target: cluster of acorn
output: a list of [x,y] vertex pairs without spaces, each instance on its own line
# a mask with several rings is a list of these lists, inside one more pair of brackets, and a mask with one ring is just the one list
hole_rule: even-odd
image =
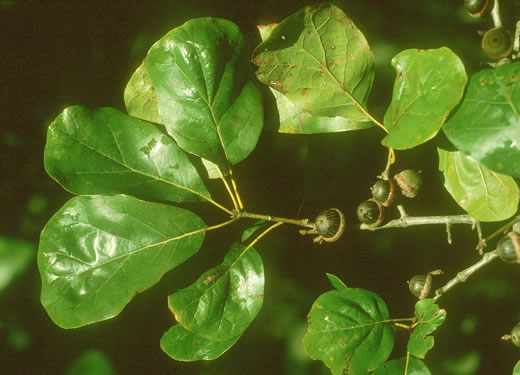
[[413,169],[406,169],[394,176],[393,179],[387,179],[378,180],[371,188],[373,198],[367,200],[361,203],[357,209],[357,215],[359,220],[363,223],[370,226],[377,226],[381,224],[384,218],[384,212],[385,208],[390,206],[401,195],[410,198],[415,198],[422,185],[422,179],[421,172]]
[[[490,59],[498,60],[511,54],[513,47],[513,39],[509,31],[502,27],[496,27],[498,28],[493,28],[484,33],[481,45],[483,51]],[[491,11],[490,3],[493,3],[493,0],[464,0],[464,7],[471,16],[475,18],[482,17]]]

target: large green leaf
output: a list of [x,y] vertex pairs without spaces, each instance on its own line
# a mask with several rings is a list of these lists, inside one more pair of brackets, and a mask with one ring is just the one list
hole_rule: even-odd
[[429,335],[445,322],[446,312],[444,309],[439,309],[438,305],[435,304],[433,299],[423,299],[416,303],[415,308],[417,319],[417,323],[407,345],[408,352],[417,357],[424,358],[426,354],[434,345],[434,338]]
[[266,129],[277,131],[281,133],[300,134],[313,134],[338,132],[363,129],[373,126],[370,122],[362,122],[339,116],[333,117],[319,117],[311,114],[305,111],[289,100],[286,96],[271,88],[271,90],[276,100],[279,117],[279,123],[271,122],[266,124]]
[[444,185],[456,202],[473,217],[481,221],[499,221],[507,219],[516,213],[519,201],[519,190],[518,186],[512,177],[493,172],[470,158],[460,151],[452,152],[438,149],[439,157],[439,170],[444,173]]
[[6,288],[16,277],[24,272],[34,260],[36,249],[34,244],[24,240],[0,236],[0,292]]
[[192,212],[176,207],[141,201],[128,195],[76,197],[66,203],[50,220],[42,231],[38,255],[38,265],[42,280],[41,302],[54,322],[64,328],[73,328],[113,317],[138,293],[150,288],[167,272],[183,262],[197,252],[203,242],[205,224]]
[[449,48],[443,47],[437,49],[423,50],[411,49],[401,52],[392,59],[392,65],[397,73],[393,92],[392,101],[385,115],[384,124],[390,133],[381,141],[383,145],[397,149],[409,149],[426,142],[437,134],[449,114],[461,99],[467,82],[467,77],[464,66],[459,58]]
[[[201,18],[191,20],[171,31],[153,45],[144,61],[144,66],[140,68],[130,80],[127,90],[127,106],[141,116],[145,116],[149,119],[156,119],[165,125],[168,132],[184,150],[202,157],[219,165],[225,171],[229,162],[234,164],[244,159],[255,147],[263,125],[263,98],[249,63],[250,56],[243,37],[238,27],[230,21],[216,18]],[[155,105],[159,114],[154,115]],[[138,101],[136,95],[143,96]]]
[[178,324],[169,329],[162,337],[160,343],[162,350],[172,358],[176,360],[185,361],[212,360],[219,357],[238,341],[239,336],[226,341],[212,341],[190,332]]
[[460,107],[445,125],[443,129],[449,140],[460,150],[468,154],[475,160],[495,171],[520,178],[520,61],[491,69],[484,70],[472,76],[465,96]]
[[386,305],[382,299],[373,293],[362,289],[343,288],[324,293],[315,301],[308,315],[309,326],[308,331],[303,340],[307,353],[314,359],[319,359],[336,374],[366,375],[366,373],[378,367],[387,359],[393,348],[394,340],[392,325],[388,320],[389,316]]
[[77,194],[92,194],[125,193],[145,198],[175,201],[194,201],[210,197],[209,193],[185,152],[176,145],[174,141],[151,124],[124,114],[112,108],[104,108],[91,110],[82,106],[73,106],[64,110],[49,127],[44,155],[45,170],[67,190]]
[[157,105],[158,101],[157,95],[153,86],[150,75],[144,63],[142,63],[132,75],[124,91],[124,100],[127,111],[129,115],[134,117],[164,125],[168,122],[160,116]]
[[178,322],[186,329],[211,341],[229,341],[240,335],[249,325],[258,313],[263,303],[264,291],[264,273],[263,264],[259,254],[254,248],[248,248],[235,242],[225,257],[222,263],[206,272],[192,285],[169,296],[168,301],[169,307]]
[[333,117],[342,116],[352,121],[368,121],[366,114],[361,108],[366,107],[374,76],[374,62],[373,55],[365,38],[349,17],[337,7],[325,4],[306,7],[285,19],[273,30],[269,37],[256,48],[253,61],[258,67],[257,76],[260,81],[281,92],[295,104],[312,115]]
[[520,375],[520,360],[515,366],[513,370],[513,375]]
[[372,375],[431,375],[431,373],[424,363],[424,362],[419,359],[414,357],[410,357],[409,360],[408,366],[406,369],[406,357],[395,359],[386,363],[375,371]]

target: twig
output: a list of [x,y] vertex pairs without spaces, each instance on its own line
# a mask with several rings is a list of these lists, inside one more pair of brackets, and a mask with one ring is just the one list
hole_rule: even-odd
[[497,250],[492,251],[484,254],[478,262],[464,270],[460,272],[444,286],[436,290],[434,300],[438,299],[449,290],[456,285],[460,283],[465,282],[468,278],[470,276],[478,270],[489,263],[497,257],[498,257]]
[[426,216],[422,217],[418,216],[417,217],[405,215],[400,217],[402,218],[392,220],[382,226],[374,227],[365,224],[361,224],[360,229],[373,231],[392,228],[405,228],[411,226],[418,225],[441,224],[449,226],[456,224],[466,224],[475,225],[479,221],[468,215],[459,215],[437,216]]
[[491,14],[493,21],[495,29],[496,28],[502,27],[502,23],[500,15],[499,4],[499,0],[494,0],[494,5],[492,11],[491,9]]
[[250,218],[264,220],[273,222],[277,222],[291,224],[300,226],[314,230],[315,228],[314,223],[310,223],[308,219],[292,219],[261,214],[251,213],[244,211],[240,211],[235,214],[235,218]]

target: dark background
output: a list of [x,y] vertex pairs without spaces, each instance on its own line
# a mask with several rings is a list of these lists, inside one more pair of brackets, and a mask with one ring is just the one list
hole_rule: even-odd
[[[363,131],[311,136],[282,135],[264,132],[253,154],[234,169],[241,193],[249,211],[288,217],[313,217],[324,208],[337,207],[346,213],[350,229],[339,242],[318,246],[287,225],[268,236],[255,247],[262,253],[266,274],[265,300],[261,312],[237,344],[216,361],[183,364],[172,360],[159,349],[160,336],[174,323],[166,304],[166,295],[193,282],[204,270],[220,263],[225,252],[247,224],[208,233],[203,247],[196,256],[165,276],[154,288],[137,296],[117,318],[73,330],[62,330],[49,319],[39,302],[40,280],[35,260],[7,289],[0,290],[0,374],[65,374],[77,358],[92,348],[104,354],[117,374],[328,374],[322,363],[312,361],[304,354],[301,338],[305,332],[306,315],[315,298],[331,288],[324,272],[336,274],[350,286],[371,290],[386,300],[392,318],[411,317],[415,300],[407,291],[406,279],[441,267],[447,275],[436,279],[436,288],[477,260],[475,233],[465,226],[453,228],[453,245],[447,245],[444,226],[420,227],[371,233],[356,230],[355,208],[370,195],[368,188],[385,166],[386,152],[379,144],[383,134],[377,127]],[[145,56],[149,47],[168,31],[194,17],[218,16],[235,21],[245,33],[254,35],[256,24],[278,22],[302,7],[313,2],[275,0],[257,1],[4,1],[0,1],[0,211],[0,236],[30,241],[36,250],[40,231],[53,213],[71,197],[43,170],[43,153],[47,125],[66,107],[77,103],[93,107],[114,107],[124,111],[123,90],[129,78]],[[520,320],[519,267],[494,262],[438,301],[447,311],[447,321],[435,334],[435,346],[425,360],[434,375],[509,374],[520,357],[520,350],[499,340]],[[334,3],[346,11],[365,35],[375,54],[376,77],[368,108],[380,120],[390,102],[394,75],[390,59],[403,49],[449,47],[460,56],[470,74],[486,66],[477,31],[491,27],[489,21],[472,20],[462,9],[462,1],[398,1],[354,0]],[[443,188],[434,141],[416,149],[399,153],[395,170],[414,168],[423,170],[424,187],[419,196],[405,205],[411,215],[435,215],[463,213]],[[224,219],[212,207],[195,209],[209,224]],[[393,358],[405,355],[406,333],[398,332]],[[519,1],[503,1],[504,15],[518,15]],[[208,183],[219,201],[228,202],[220,183]],[[497,226],[487,223],[483,232],[490,234]]]

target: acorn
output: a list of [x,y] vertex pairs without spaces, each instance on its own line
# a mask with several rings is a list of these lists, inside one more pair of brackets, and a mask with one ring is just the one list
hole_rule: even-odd
[[488,9],[489,5],[489,0],[464,0],[464,7],[471,17],[477,18],[481,17],[485,14]]
[[520,323],[518,323],[511,331],[511,341],[515,346],[520,347]]
[[483,36],[481,46],[484,52],[489,58],[493,59],[498,60],[511,54],[513,47],[513,39],[508,31],[502,27],[497,28],[493,28],[487,31]]
[[383,219],[384,215],[384,208],[382,204],[373,198],[363,202],[358,206],[357,211],[357,215],[359,220],[363,223],[370,226],[376,226],[380,225]]
[[378,180],[370,189],[372,193],[374,199],[386,207],[390,206],[394,200],[396,195],[396,189],[395,184],[393,180]]
[[497,253],[501,260],[507,263],[520,264],[520,235],[514,231],[510,232],[499,241],[497,248]]
[[421,171],[411,169],[407,169],[394,176],[394,180],[398,183],[397,184],[400,188],[403,195],[410,198],[414,198],[418,193],[422,185],[422,178]]
[[427,298],[430,293],[432,284],[432,276],[438,275],[442,275],[444,273],[440,270],[437,270],[430,272],[426,275],[417,275],[413,277],[408,281],[409,287],[410,292],[415,296],[421,299]]
[[332,208],[323,211],[316,217],[315,224],[314,222],[316,231],[319,235],[315,240],[317,242],[321,242],[322,240],[328,242],[333,242],[338,240],[342,235],[345,229],[345,219],[343,213],[339,209]]

